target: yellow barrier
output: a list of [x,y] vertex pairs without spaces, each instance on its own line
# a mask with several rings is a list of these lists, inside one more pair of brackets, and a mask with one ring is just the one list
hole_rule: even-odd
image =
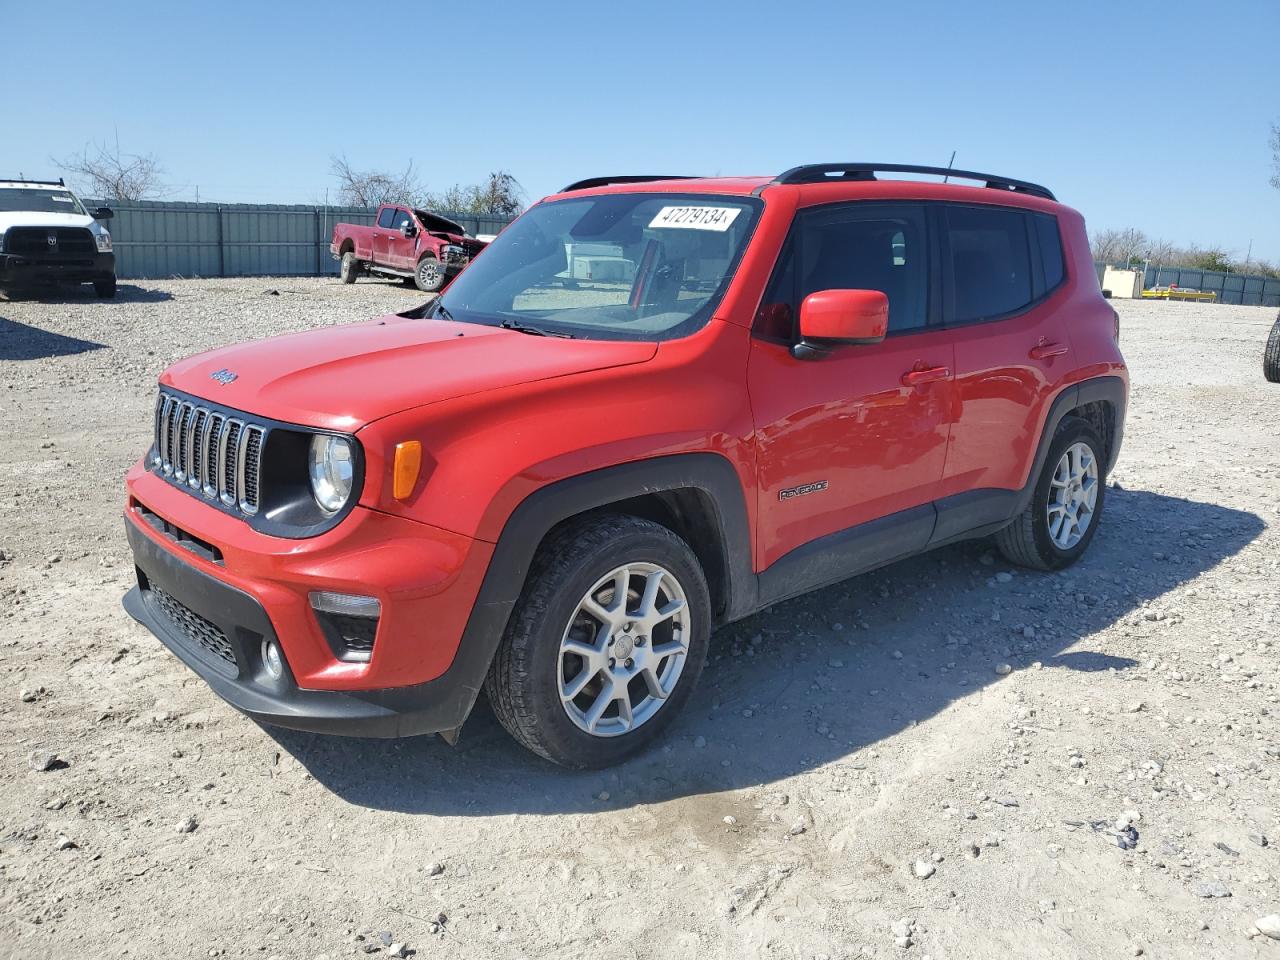
[[1216,292],[1190,289],[1157,287],[1153,289],[1144,289],[1141,295],[1143,299],[1174,300],[1212,302],[1216,301]]

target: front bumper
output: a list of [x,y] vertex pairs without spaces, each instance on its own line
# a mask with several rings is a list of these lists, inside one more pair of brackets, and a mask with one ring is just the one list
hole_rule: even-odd
[[79,283],[111,280],[115,275],[115,254],[107,252],[81,258],[44,258],[30,257],[13,254],[0,254],[0,285],[33,285],[62,282],[69,283]]
[[[352,736],[393,737],[454,730],[464,721],[483,683],[488,661],[509,610],[476,605],[476,596],[492,551],[491,544],[459,538],[416,522],[358,508],[336,529],[305,541],[284,541],[258,533],[237,519],[222,514],[136,467],[129,475],[130,500],[124,520],[139,583],[124,599],[125,608],[231,705],[262,722],[295,729]],[[366,663],[341,660],[310,607],[307,594],[315,589],[377,596],[383,606],[371,657]],[[284,675],[273,679],[263,665],[263,642],[276,640],[283,653]]]

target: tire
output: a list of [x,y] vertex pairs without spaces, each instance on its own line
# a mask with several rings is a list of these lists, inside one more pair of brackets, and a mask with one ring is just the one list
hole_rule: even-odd
[[426,255],[418,263],[414,273],[414,281],[419,291],[437,293],[444,285],[446,278],[443,266],[435,256]]
[[109,280],[95,281],[93,284],[96,296],[100,299],[111,299],[116,296],[117,288],[117,279],[112,276]]
[[1263,372],[1267,381],[1280,384],[1280,317],[1279,315],[1270,332],[1264,353],[1263,362]]
[[[1060,570],[1076,562],[1088,548],[1101,520],[1106,495],[1104,447],[1098,435],[1089,423],[1079,417],[1067,416],[1058,428],[1027,508],[1008,526],[995,535],[996,544],[1004,557],[1012,563],[1038,570]],[[1078,489],[1069,481],[1063,488],[1061,471],[1068,451],[1076,452],[1087,449],[1093,470],[1092,478],[1086,474]],[[1075,506],[1077,518],[1086,508],[1092,479],[1092,504],[1083,531],[1066,526],[1076,497],[1083,498],[1084,502]],[[1065,513],[1058,513],[1056,500],[1064,497],[1069,501]],[[1052,493],[1055,501],[1054,519],[1050,515],[1050,497]],[[1068,460],[1067,469],[1070,474],[1072,465]],[[1072,542],[1072,536],[1077,533],[1080,537]]]
[[[667,528],[648,520],[618,515],[599,515],[567,523],[541,545],[486,679],[485,690],[498,721],[525,747],[556,764],[576,768],[598,768],[616,764],[644,749],[665,729],[691,695],[705,662],[710,631],[710,599],[703,571],[688,544]],[[618,594],[613,575],[628,567],[628,601],[621,613],[613,598]],[[656,577],[658,586],[649,609],[660,622],[638,618],[646,606],[642,592]],[[580,639],[597,648],[591,661],[561,646]],[[610,614],[614,630],[604,629],[606,619],[583,612],[590,598],[602,614]],[[603,698],[608,702],[596,715],[595,733],[587,728],[593,709]],[[625,717],[621,697],[608,698],[618,690],[628,700]],[[673,614],[668,612],[683,593],[683,604]],[[654,697],[648,678],[664,692]]]
[[355,257],[353,252],[349,251],[342,254],[340,263],[339,278],[342,284],[352,284],[356,281],[360,268],[359,262]]

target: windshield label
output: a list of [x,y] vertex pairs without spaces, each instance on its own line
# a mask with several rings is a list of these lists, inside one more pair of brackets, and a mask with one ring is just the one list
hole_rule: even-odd
[[50,199],[55,202],[65,203],[69,204],[73,203],[72,197],[65,195],[59,195],[55,194],[50,196]]
[[691,206],[664,206],[649,224],[649,228],[706,230],[724,233],[732,225],[741,208],[731,207]]

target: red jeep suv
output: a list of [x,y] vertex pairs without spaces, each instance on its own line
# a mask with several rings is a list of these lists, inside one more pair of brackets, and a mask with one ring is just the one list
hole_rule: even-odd
[[[402,314],[213,351],[175,364],[161,377],[151,451],[129,472],[125,520],[139,579],[124,605],[232,705],[267,724],[339,734],[388,737],[438,732],[453,741],[483,687],[500,722],[529,749],[566,766],[613,764],[652,741],[693,694],[713,629],[777,602],[945,543],[991,535],[1010,561],[1049,571],[1078,560],[1101,523],[1106,476],[1120,448],[1128,390],[1116,316],[1100,293],[1081,217],[1038,184],[958,170],[857,163],[800,166],[773,178],[614,177],[580,181],[528,209],[436,300]],[[972,183],[923,182],[923,173]]]

